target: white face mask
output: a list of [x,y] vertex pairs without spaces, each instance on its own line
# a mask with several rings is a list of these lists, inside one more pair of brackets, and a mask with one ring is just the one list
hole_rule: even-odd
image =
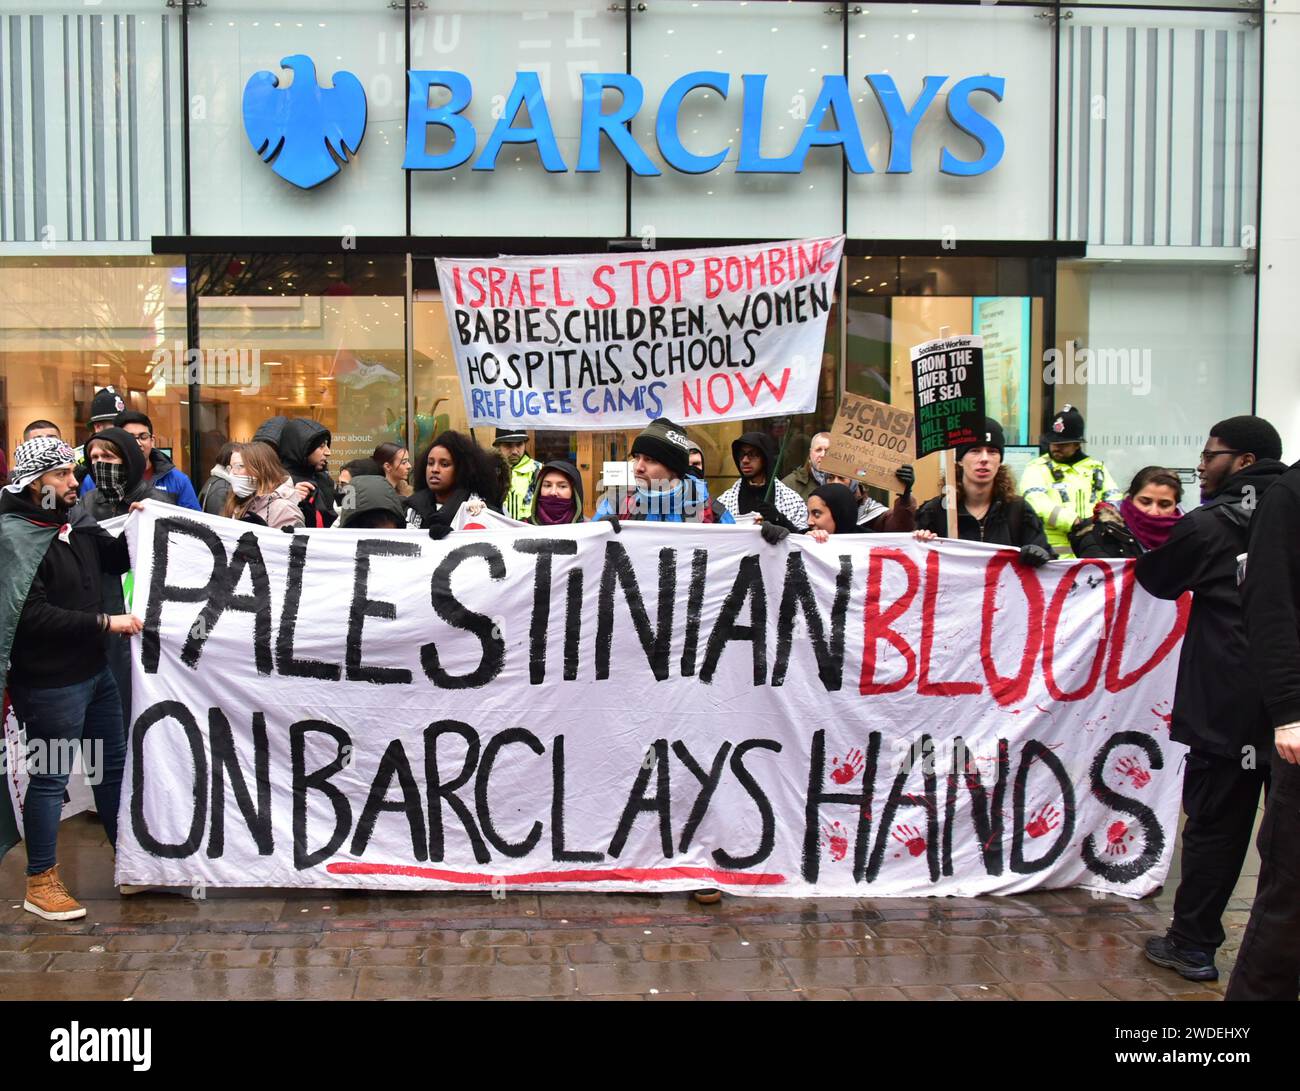
[[243,499],[253,495],[256,488],[256,483],[253,477],[245,475],[238,475],[232,474],[230,479],[231,487],[234,493],[238,498]]

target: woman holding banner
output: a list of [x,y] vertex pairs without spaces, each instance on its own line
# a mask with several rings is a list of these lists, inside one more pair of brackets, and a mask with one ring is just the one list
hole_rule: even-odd
[[406,501],[408,527],[428,530],[431,537],[439,540],[449,533],[460,505],[475,495],[494,511],[501,511],[502,476],[499,471],[500,457],[483,450],[469,436],[449,430],[439,435],[420,455],[417,461],[417,480],[413,494]]
[[808,537],[818,542],[826,542],[831,535],[862,532],[868,528],[858,522],[859,505],[856,495],[847,484],[829,483],[814,489],[807,500]]
[[[1037,566],[1054,558],[1039,517],[1016,491],[1014,480],[1003,462],[1005,439],[1000,423],[986,417],[983,442],[957,448],[957,476],[958,530],[960,539],[1018,547],[1023,562]],[[915,537],[922,542],[947,536],[947,516],[941,495],[928,501],[917,511]]]

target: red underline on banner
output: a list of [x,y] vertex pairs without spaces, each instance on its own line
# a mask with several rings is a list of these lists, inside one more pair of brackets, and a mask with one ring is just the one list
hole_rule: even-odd
[[618,881],[645,882],[664,879],[704,879],[728,885],[755,886],[777,885],[786,882],[785,876],[772,873],[744,873],[701,867],[635,868],[617,869],[580,869],[534,872],[509,875],[491,875],[484,873],[469,873],[408,865],[349,862],[328,863],[325,870],[334,875],[393,875],[467,884],[531,885],[548,883]]

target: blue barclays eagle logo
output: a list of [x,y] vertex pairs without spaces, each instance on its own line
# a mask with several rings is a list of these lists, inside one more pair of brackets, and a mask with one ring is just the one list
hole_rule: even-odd
[[283,178],[302,189],[313,188],[338,173],[341,164],[356,156],[366,129],[367,106],[365,92],[359,80],[349,71],[334,72],[332,88],[319,87],[313,59],[299,53],[280,60],[281,67],[293,71],[293,83],[281,88],[279,76],[264,70],[250,76],[243,93],[243,116],[245,131],[255,151]]

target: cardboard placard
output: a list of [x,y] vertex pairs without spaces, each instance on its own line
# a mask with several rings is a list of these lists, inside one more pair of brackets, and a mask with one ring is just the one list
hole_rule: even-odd
[[831,431],[832,440],[820,466],[822,471],[896,492],[902,487],[895,474],[900,466],[916,461],[915,416],[910,410],[846,392],[841,402]]
[[918,457],[957,446],[974,443],[983,434],[986,415],[985,402],[982,336],[957,335],[937,339],[913,347],[910,352],[912,368]]

